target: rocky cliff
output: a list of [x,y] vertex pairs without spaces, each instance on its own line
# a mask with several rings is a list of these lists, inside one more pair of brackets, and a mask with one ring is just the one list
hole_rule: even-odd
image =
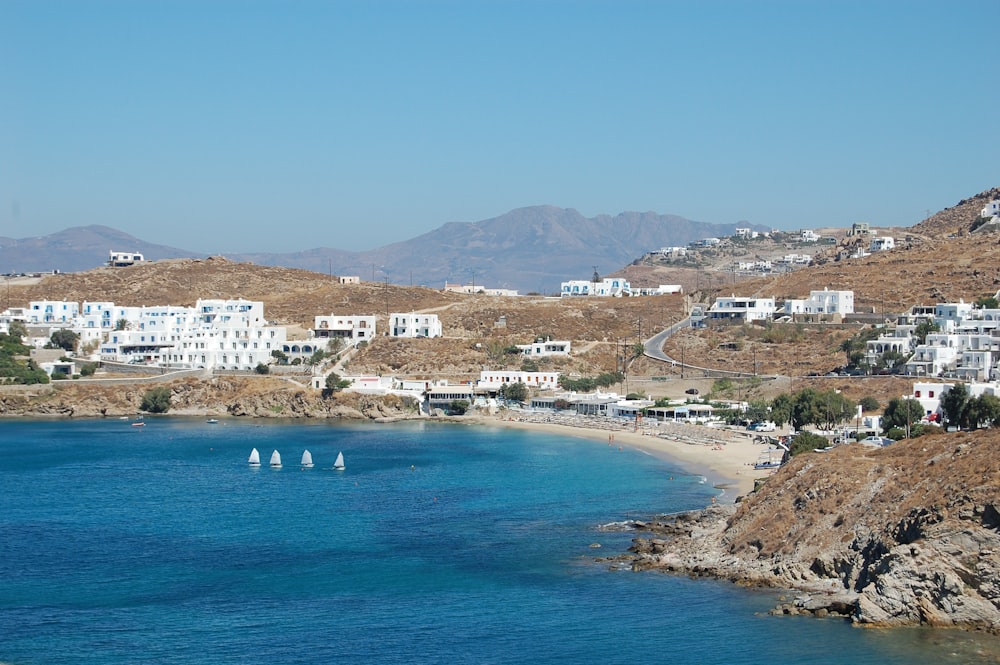
[[658,569],[729,579],[742,584],[799,589],[808,593],[780,611],[843,614],[860,623],[880,625],[921,624],[986,629],[997,633],[1000,617],[1000,431],[931,435],[873,451],[858,444],[796,457],[760,488],[735,506],[713,506],[703,511],[635,526],[649,535],[635,540],[630,558],[635,569]]
[[[176,415],[221,415],[281,418],[332,418],[392,420],[419,416],[416,401],[395,396],[375,396],[348,392],[325,396],[319,391],[308,389],[278,378],[227,377],[208,380],[185,379],[164,383],[171,391],[171,407],[169,413]],[[116,417],[138,413],[143,395],[153,384],[100,385],[66,382],[57,388],[46,386],[24,392],[0,393],[0,416]]]

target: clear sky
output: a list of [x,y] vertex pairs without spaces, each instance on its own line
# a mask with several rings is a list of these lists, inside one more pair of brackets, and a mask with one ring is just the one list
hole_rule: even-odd
[[851,224],[908,225],[1000,182],[997,152],[1000,1],[694,0],[671,2],[560,0],[255,1],[251,0],[0,0],[0,236],[30,237],[81,225],[104,224],[152,242],[203,252],[288,251],[323,246],[360,251],[415,237],[447,222],[477,222],[523,206],[546,204],[579,209],[584,215],[650,210],[711,223],[747,222],[785,229]]

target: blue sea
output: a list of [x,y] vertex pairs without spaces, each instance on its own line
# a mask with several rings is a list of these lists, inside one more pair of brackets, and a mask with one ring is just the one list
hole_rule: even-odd
[[[143,428],[121,420],[0,421],[0,664],[208,663],[564,663],[891,664],[1000,662],[997,640],[959,631],[858,629],[840,620],[768,616],[780,594],[742,589],[728,583],[614,569],[597,558],[625,552],[634,534],[600,530],[601,524],[702,507],[720,492],[699,476],[687,474],[659,458],[568,435],[433,423],[351,424],[192,419],[148,417]],[[254,446],[261,452],[262,468],[249,468],[246,458]],[[310,449],[316,468],[299,468],[302,450]],[[281,470],[267,467],[274,449],[284,457]],[[345,454],[346,471],[330,469],[339,450]]]

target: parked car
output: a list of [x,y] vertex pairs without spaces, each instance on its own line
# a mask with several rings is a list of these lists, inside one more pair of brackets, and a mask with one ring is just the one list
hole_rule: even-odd
[[693,388],[690,388],[686,389],[685,393],[687,394],[694,395],[698,395],[700,391],[696,388],[691,387]]
[[895,443],[895,440],[886,437],[874,436],[869,436],[861,440],[862,444],[873,446],[884,447]]
[[770,432],[775,431],[776,427],[774,423],[770,422],[754,422],[747,426],[747,431],[764,432]]

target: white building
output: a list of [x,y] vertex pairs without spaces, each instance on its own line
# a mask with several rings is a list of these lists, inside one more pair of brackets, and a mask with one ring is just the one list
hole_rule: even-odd
[[340,315],[332,314],[327,316],[315,316],[312,332],[313,337],[317,339],[343,339],[347,344],[356,345],[362,341],[367,341],[376,336],[376,316],[348,315]]
[[935,306],[934,315],[934,321],[939,325],[941,332],[949,332],[955,330],[964,319],[970,318],[974,307],[973,303],[965,303],[963,299],[956,303],[940,303]]
[[109,253],[109,257],[107,265],[111,267],[124,267],[143,262],[144,258],[142,254],[137,252],[117,252],[112,249]]
[[755,231],[748,227],[738,227],[735,229],[734,236],[737,238],[749,240],[758,238],[759,233]]
[[476,384],[477,388],[485,390],[496,390],[506,384],[522,383],[530,387],[542,390],[555,390],[558,386],[560,372],[532,372],[501,370],[487,370],[481,372],[480,378]]
[[209,299],[196,301],[196,307],[161,306],[139,308],[138,318],[127,318],[127,329],[109,331],[107,340],[100,347],[101,360],[134,364],[147,364],[180,368],[252,370],[260,363],[268,364],[272,359],[271,351],[280,350],[286,338],[286,328],[269,325],[263,314],[263,303],[258,301]]
[[450,284],[446,282],[444,289],[447,292],[452,292],[470,295],[475,294],[481,294],[491,296],[513,297],[519,295],[517,290],[498,288],[487,288],[481,285],[467,284],[468,285],[456,284]]
[[631,287],[629,282],[622,278],[605,278],[601,281],[573,280],[561,283],[560,296],[587,296],[618,297],[631,295]]
[[634,287],[630,289],[633,296],[652,296],[678,294],[683,293],[683,285],[671,284],[669,285],[660,285],[656,287]]
[[854,295],[852,290],[834,291],[825,288],[821,291],[811,291],[808,299],[788,299],[783,304],[783,312],[790,315],[797,314],[837,314],[842,315],[854,313]]
[[985,218],[991,218],[1000,215],[1000,200],[993,200],[984,206],[980,213],[980,217]]
[[391,313],[390,318],[390,335],[395,337],[416,338],[421,337],[430,338],[442,336],[442,326],[437,314],[403,313]]
[[730,296],[717,298],[708,311],[707,318],[711,320],[735,320],[747,322],[758,320],[765,320],[774,316],[775,310],[775,298],[745,297]]
[[874,252],[892,250],[895,246],[893,237],[885,236],[874,237],[870,240],[869,249],[870,252]]
[[820,236],[810,229],[800,229],[800,240],[803,242],[816,242],[820,240]]
[[523,345],[517,345],[517,348],[521,349],[523,354],[528,357],[567,356],[571,354],[571,343],[569,340],[559,341],[547,339],[542,341],[537,341],[531,344]]
[[31,324],[65,324],[72,325],[79,313],[80,309],[79,302],[41,300],[43,301],[30,301],[27,313],[27,322]]

